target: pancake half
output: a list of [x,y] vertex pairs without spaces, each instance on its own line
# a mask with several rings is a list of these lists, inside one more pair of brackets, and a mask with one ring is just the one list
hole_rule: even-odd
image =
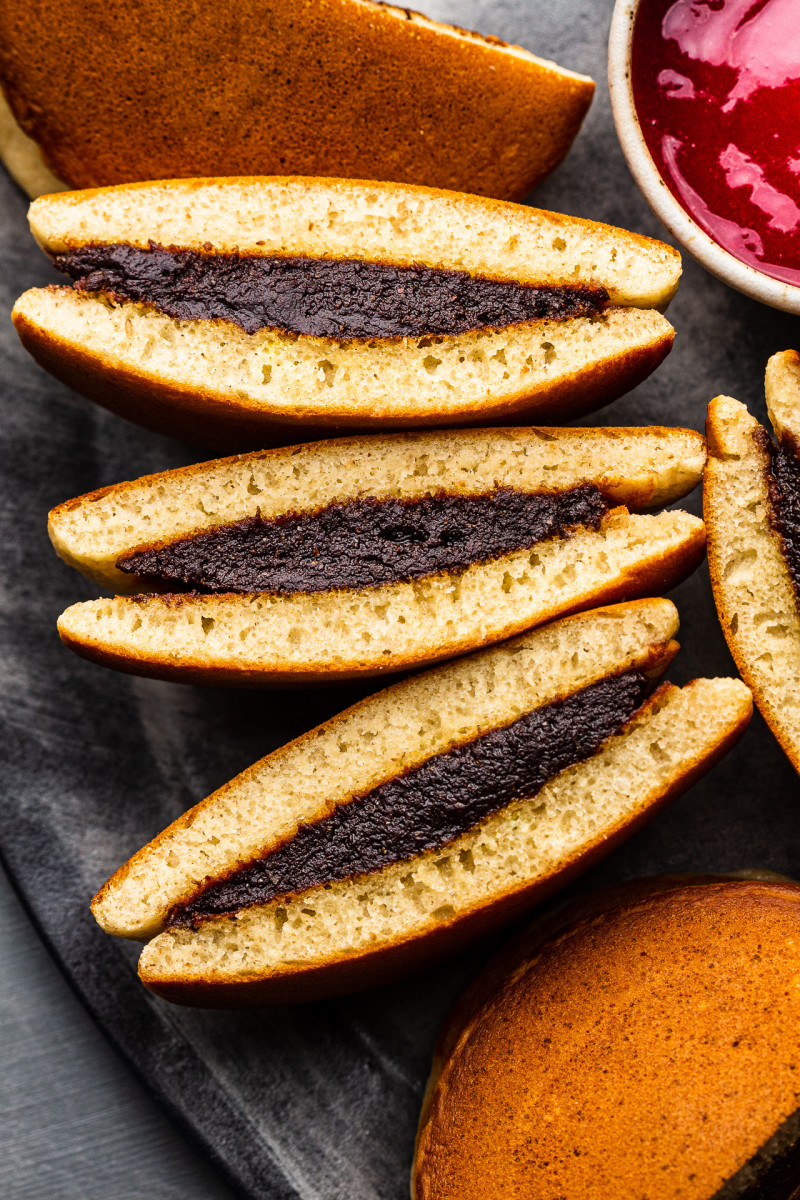
[[443,1029],[419,1129],[412,1185],[414,1200],[500,1200],[510,1196],[580,1197],[587,1200],[791,1200],[800,1185],[800,1091],[796,1080],[800,1050],[800,888],[784,882],[672,879],[638,881],[589,898],[581,918],[522,940],[479,978]]
[[37,156],[13,154],[17,143],[0,143],[5,160],[21,184],[37,195],[45,168],[76,189],[137,180],[206,175],[292,173],[381,178],[477,192],[503,198],[521,198],[562,160],[579,128],[595,90],[593,81],[501,41],[438,23],[409,10],[362,0],[270,0],[268,8],[258,0],[210,4],[195,0],[139,0],[134,7],[119,0],[5,0],[0,10],[0,79],[18,141],[27,137]]
[[39,145],[24,132],[17,122],[0,87],[0,158],[11,176],[31,198],[44,194],[68,189],[66,185],[46,166]]
[[50,514],[50,536],[60,556],[102,586],[135,594],[73,605],[58,621],[63,641],[86,657],[132,672],[185,681],[266,685],[318,682],[401,670],[495,642],[570,610],[663,589],[693,569],[703,554],[703,522],[682,512],[632,516],[622,504],[642,509],[676,500],[699,482],[705,456],[702,437],[692,431],[655,428],[566,430],[541,428],[423,433],[339,440],[218,460],[102,489],[61,505]]
[[645,600],[581,614],[395,685],[269,756],[176,821],[113,876],[92,902],[95,916],[108,933],[150,939],[139,964],[145,985],[177,1002],[221,1006],[306,999],[353,989],[421,966],[510,918],[594,860],[711,765],[744,730],[750,715],[749,691],[736,680],[696,681],[685,688],[653,687],[675,652],[676,610],[666,600]]
[[709,459],[704,480],[704,509],[707,526],[709,567],[720,621],[733,657],[769,726],[796,769],[800,770],[800,613],[797,606],[800,573],[800,357],[792,350],[771,357],[766,374],[767,401],[778,444],[738,401],[718,396],[709,407],[707,425]]
[[328,179],[264,178],[172,181],[45,196],[30,207],[31,227],[39,243],[73,281],[73,286],[31,289],[18,300],[12,316],[23,343],[47,371],[115,412],[166,433],[223,449],[287,443],[301,426],[307,438],[321,432],[524,421],[545,416],[562,420],[605,404],[649,375],[671,348],[674,331],[659,311],[677,289],[681,258],[671,247],[609,226],[467,195],[397,185]]

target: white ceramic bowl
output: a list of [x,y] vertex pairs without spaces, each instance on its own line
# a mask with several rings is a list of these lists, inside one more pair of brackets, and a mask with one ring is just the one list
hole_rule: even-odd
[[716,277],[748,296],[772,307],[800,315],[800,288],[773,278],[742,262],[720,246],[692,218],[672,194],[651,157],[640,127],[634,104],[631,82],[631,45],[634,20],[639,0],[616,0],[610,32],[608,62],[609,85],[614,121],[627,163],[642,192],[655,213],[683,247]]

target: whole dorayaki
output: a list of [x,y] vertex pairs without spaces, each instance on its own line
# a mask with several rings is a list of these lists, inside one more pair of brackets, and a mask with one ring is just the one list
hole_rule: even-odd
[[511,1200],[734,1200],[791,1200],[800,1185],[800,887],[777,879],[671,877],[638,882],[601,894],[534,930],[492,962],[454,1010],[441,1036],[419,1130],[412,1187],[416,1200]]
[[0,157],[31,196],[63,186],[88,187],[127,181],[206,175],[321,174],[411,182],[519,199],[566,155],[593,97],[594,81],[512,45],[431,20],[408,9],[366,0],[239,0],[210,4],[200,0],[136,0],[5,0],[0,9]]

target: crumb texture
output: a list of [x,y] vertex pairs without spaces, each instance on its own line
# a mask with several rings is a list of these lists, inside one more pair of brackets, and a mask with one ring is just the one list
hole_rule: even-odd
[[796,767],[800,768],[800,619],[797,602],[777,533],[771,528],[769,496],[766,475],[769,459],[759,437],[760,426],[741,403],[727,397],[717,397],[709,407],[708,427],[710,454],[704,481],[704,502],[708,532],[708,557],[721,625],[743,677],[753,689],[758,704],[779,741]]
[[792,349],[773,355],[768,361],[765,374],[765,388],[767,404],[770,418],[776,437],[780,440],[786,435],[796,444],[800,445],[800,354]]
[[178,820],[116,874],[96,899],[95,914],[108,931],[134,937],[147,935],[159,929],[170,907],[193,893],[200,882],[285,841],[301,824],[316,820],[349,797],[369,792],[386,780],[492,728],[507,723],[556,698],[587,686],[608,673],[631,669],[649,661],[653,648],[667,646],[679,624],[674,606],[666,600],[645,600],[614,606],[558,621],[513,641],[398,683],[260,761]]
[[417,424],[486,419],[525,403],[526,409],[585,376],[596,377],[596,388],[603,392],[606,372],[639,378],[652,369],[672,343],[672,326],[657,310],[611,308],[601,318],[581,317],[558,321],[543,319],[496,330],[486,329],[464,334],[362,341],[302,337],[266,330],[251,335],[230,322],[177,321],[145,306],[96,297],[66,288],[31,289],[18,300],[13,313],[26,343],[35,355],[42,341],[48,354],[55,348],[54,372],[72,355],[84,358],[82,370],[112,385],[117,376],[169,397],[191,407],[200,400],[253,417],[291,423],[395,428]]
[[410,861],[422,852],[447,848],[456,838],[515,800],[534,797],[545,783],[565,769],[590,757],[629,721],[651,691],[646,673],[630,671],[607,677],[432,758],[414,770],[396,776],[365,795],[355,797],[318,822],[301,826],[288,842],[260,858],[240,865],[233,873],[212,882],[170,914],[169,924],[190,927],[206,917],[229,914],[338,880],[370,874],[393,862]]
[[406,939],[417,938],[499,898],[548,877],[640,814],[729,737],[749,712],[749,692],[735,680],[698,680],[683,689],[670,687],[660,693],[620,735],[611,739],[598,754],[553,778],[532,800],[515,802],[441,850],[428,852],[409,863],[398,863],[375,875],[334,883],[228,917],[205,922],[198,930],[170,929],[154,938],[141,953],[140,973],[146,983],[201,980],[235,981],[274,976],[314,966],[329,959],[362,955]]
[[657,584],[667,586],[696,566],[704,543],[703,522],[684,512],[670,511],[651,516],[612,510],[597,530],[580,530],[460,571],[368,589],[282,596],[261,593],[123,597],[85,602],[65,610],[58,623],[61,636],[69,644],[122,667],[180,674],[197,670],[269,680],[287,671],[299,677],[328,673],[333,676],[402,669],[496,641],[603,596],[615,599],[645,593]]
[[456,495],[479,495],[495,486],[525,491],[566,491],[591,481],[609,501],[636,509],[661,506],[681,497],[699,483],[705,460],[704,440],[692,430],[643,427],[632,429],[544,429],[457,431],[346,439],[208,462],[119,484],[67,502],[50,512],[49,530],[54,546],[63,560],[113,591],[141,590],[137,582],[116,569],[116,559],[139,548],[259,515],[268,520],[356,500],[416,500],[444,491]]
[[641,307],[665,306],[678,286],[681,256],[667,244],[606,225],[519,205],[490,203],[475,196],[333,179],[259,178],[254,179],[180,180],[45,197],[31,205],[31,232],[49,253],[58,254],[86,243],[128,243],[145,249],[151,241],[163,246],[250,254],[360,259],[397,265],[425,265],[526,284],[602,287],[608,291],[612,304]]

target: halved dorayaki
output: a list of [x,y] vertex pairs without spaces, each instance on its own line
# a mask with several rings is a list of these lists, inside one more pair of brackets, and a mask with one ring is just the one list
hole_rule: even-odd
[[74,188],[171,177],[281,172],[360,177],[378,172],[384,178],[520,199],[566,155],[591,100],[594,82],[514,46],[431,20],[410,10],[368,0],[268,0],[174,0],[168,5],[158,0],[5,0],[0,7],[0,96],[8,97],[0,112],[0,153],[21,184],[35,193],[53,190],[55,175]]
[[793,1200],[800,1185],[800,887],[787,882],[680,876],[636,881],[587,898],[529,932],[490,963],[458,1004],[442,1031],[421,1119],[412,1182],[413,1200],[505,1200],[509,1197],[567,1197],[574,1200]]
[[681,511],[632,516],[622,504],[643,508],[673,501],[698,483],[705,458],[703,439],[691,430],[652,429],[533,429],[408,434],[339,440],[218,460],[110,487],[65,503],[50,514],[50,536],[60,556],[102,585],[139,594],[75,604],[58,621],[65,644],[88,658],[132,672],[192,682],[264,685],[325,681],[401,670],[477,648],[580,607],[664,590],[694,568],[704,553],[703,522]]
[[753,692],[759,708],[794,767],[800,771],[800,612],[798,608],[800,581],[800,355],[788,350],[769,359],[766,374],[767,405],[778,444],[740,402],[720,395],[709,406],[707,424],[709,458],[704,481],[704,506],[708,535],[709,568],[721,625],[738,668]]
[[213,1006],[260,1004],[312,998],[361,987],[423,965],[499,925],[582,870],[706,770],[742,734],[751,712],[750,692],[739,680],[696,680],[684,688],[655,684],[676,651],[677,611],[668,600],[652,598],[572,616],[504,644],[396,684],[268,756],[181,817],[119,870],[95,897],[92,911],[108,933],[149,940],[140,959],[140,977],[149,988],[175,1002]]
[[472,196],[424,188],[331,179],[242,178],[159,182],[42,197],[30,207],[31,231],[74,285],[29,290],[18,300],[12,317],[25,347],[52,374],[123,416],[170,434],[223,449],[286,443],[303,431],[403,428],[572,416],[599,407],[645,378],[670,350],[674,331],[659,311],[678,287],[680,256],[665,244],[594,222]]

